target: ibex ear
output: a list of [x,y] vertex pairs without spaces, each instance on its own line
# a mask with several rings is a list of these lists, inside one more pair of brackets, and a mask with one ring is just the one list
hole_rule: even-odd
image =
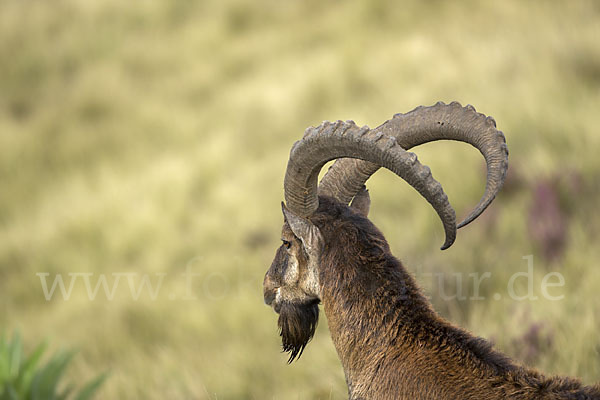
[[299,238],[302,242],[306,251],[311,254],[320,248],[321,240],[321,234],[317,226],[311,223],[309,220],[296,215],[292,211],[288,210],[284,203],[282,201],[282,209],[285,221],[287,222],[295,236]]
[[351,208],[367,218],[370,208],[370,196],[368,191],[364,185],[354,197],[350,205]]

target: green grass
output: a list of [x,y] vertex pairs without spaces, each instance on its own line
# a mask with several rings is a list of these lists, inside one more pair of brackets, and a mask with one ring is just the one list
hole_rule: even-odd
[[91,399],[105,380],[106,375],[101,375],[77,390],[73,384],[65,384],[63,378],[75,354],[73,351],[61,351],[54,354],[41,366],[40,362],[48,345],[44,341],[40,344],[26,357],[23,352],[21,335],[17,332],[13,336],[12,340],[8,340],[4,333],[0,338],[0,399],[5,400],[86,400]]
[[[451,320],[495,342],[504,351],[522,360],[528,345],[536,352],[530,363],[550,373],[577,375],[587,382],[600,382],[600,300],[597,296],[600,222],[596,209],[600,196],[598,109],[600,102],[600,9],[595,1],[503,2],[317,2],[234,1],[100,2],[0,0],[0,328],[23,330],[26,348],[48,336],[58,346],[74,346],[81,350],[67,376],[74,381],[86,381],[109,369],[112,375],[99,391],[99,398],[304,399],[342,399],[347,395],[341,369],[323,317],[317,334],[300,361],[286,367],[276,329],[276,315],[262,303],[262,278],[278,245],[283,176],[289,149],[307,127],[325,120],[348,119],[374,127],[398,112],[405,112],[421,104],[458,100],[494,117],[508,139],[512,182],[479,221],[460,231],[456,244],[445,253],[438,250],[443,234],[434,212],[416,193],[387,172],[380,172],[369,181],[373,203],[371,219],[384,231],[395,253],[412,271],[449,273],[493,273],[480,288],[484,301],[443,300],[429,278],[417,272],[417,277],[428,290],[437,309]],[[465,145],[443,142],[415,149],[446,190],[460,217],[465,215],[482,194],[484,176],[479,153]],[[583,182],[578,190],[560,189],[569,224],[566,252],[556,261],[545,261],[528,230],[528,213],[533,204],[532,187],[542,181],[555,181],[565,171],[575,172]],[[45,300],[37,272],[56,273],[133,273],[167,274],[155,301],[146,292],[136,301],[131,298],[125,276],[111,302],[101,293],[89,302],[83,284],[76,284],[72,300]],[[505,294],[510,275],[527,269],[522,256],[534,253],[536,301],[493,300],[493,293]],[[541,277],[552,270],[564,274],[563,301],[550,301],[540,296]],[[192,281],[196,300],[184,300],[186,265],[200,275]],[[529,344],[526,334],[533,324],[543,324],[538,343]]]

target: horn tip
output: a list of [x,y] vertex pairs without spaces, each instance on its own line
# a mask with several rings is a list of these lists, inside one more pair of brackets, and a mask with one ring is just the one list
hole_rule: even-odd
[[481,210],[477,210],[470,215],[462,221],[457,225],[457,229],[459,229],[469,224],[474,220],[484,211],[487,206]]
[[454,231],[448,232],[448,234],[446,236],[445,242],[440,249],[442,251],[447,249],[452,246],[456,239],[456,230],[452,230]]
[[444,243],[444,244],[440,249],[441,251],[442,249],[442,251],[447,249],[452,246],[452,245],[454,242],[454,240],[451,240],[451,241]]

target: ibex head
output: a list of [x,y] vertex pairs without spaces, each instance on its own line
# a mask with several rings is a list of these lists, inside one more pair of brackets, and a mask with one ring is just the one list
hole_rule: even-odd
[[[463,141],[479,149],[485,158],[488,172],[485,192],[478,205],[457,227],[463,227],[479,216],[496,196],[506,175],[508,153],[503,134],[496,129],[494,120],[479,113],[471,106],[463,107],[455,102],[448,105],[440,103],[430,107],[419,107],[407,114],[399,114],[373,130],[357,126],[351,121],[326,122],[315,128],[307,129],[303,138],[295,143],[291,151],[284,182],[285,202],[282,206],[284,221],[282,232],[282,243],[264,280],[264,299],[280,315],[278,322],[284,350],[290,353],[290,362],[300,355],[315,331],[322,288],[319,280],[324,254],[329,250],[328,239],[314,222],[319,206],[319,196],[326,196],[344,205],[349,204],[355,214],[366,218],[370,205],[369,195],[364,186],[369,177],[381,167],[389,169],[412,186],[432,205],[442,221],[446,236],[442,249],[450,247],[455,240],[457,228],[455,214],[442,187],[432,176],[429,168],[419,162],[416,155],[406,150],[420,144],[443,139]],[[318,185],[318,175],[324,164],[337,159]]]

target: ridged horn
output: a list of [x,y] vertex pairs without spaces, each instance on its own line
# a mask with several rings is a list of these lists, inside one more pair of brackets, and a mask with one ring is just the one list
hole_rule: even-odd
[[[476,219],[489,205],[500,190],[506,176],[508,165],[508,151],[503,133],[497,129],[494,119],[478,112],[470,105],[463,107],[457,102],[446,104],[440,102],[430,107],[420,106],[405,114],[397,114],[392,118],[373,130],[373,132],[395,137],[399,145],[406,150],[424,143],[445,139],[466,142],[477,148],[485,158],[487,169],[486,190],[475,209],[458,225],[459,229]],[[319,193],[333,197],[347,205],[373,173],[379,169],[378,165],[363,160],[351,159],[339,159],[332,166],[323,178],[319,186]]]
[[287,167],[284,184],[286,207],[300,217],[309,217],[318,207],[318,196],[317,181],[319,173],[324,164],[332,160],[344,157],[363,160],[388,169],[403,179],[419,192],[433,207],[442,221],[447,239],[441,249],[446,249],[454,242],[456,235],[456,225],[455,214],[440,184],[432,177],[429,168],[420,164],[415,154],[406,151],[400,146],[395,138],[384,133],[372,131],[367,127],[359,128],[352,121],[335,123],[325,122],[318,127],[307,129],[303,138],[295,143],[291,151]]

